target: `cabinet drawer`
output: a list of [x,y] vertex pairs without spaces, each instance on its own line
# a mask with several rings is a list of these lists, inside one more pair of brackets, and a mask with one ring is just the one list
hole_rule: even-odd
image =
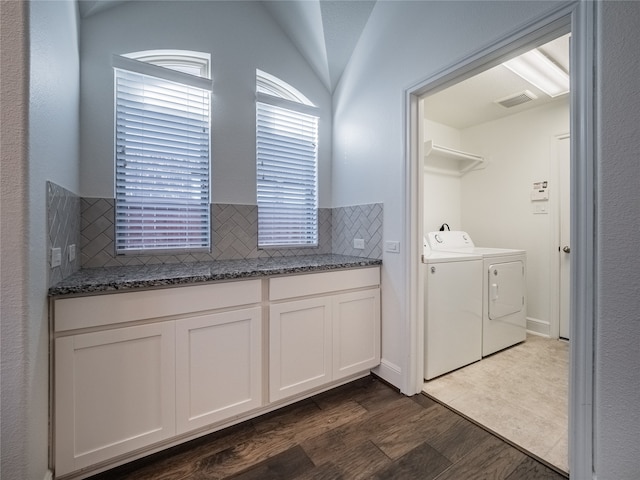
[[104,326],[133,321],[177,315],[257,303],[261,302],[261,280],[248,280],[235,282],[153,290],[61,299],[54,301],[54,324],[55,332],[59,332],[81,328]]
[[297,297],[323,294],[345,290],[375,286],[378,286],[380,282],[380,272],[379,267],[348,270],[281,277],[270,279],[269,288],[269,299],[273,301]]

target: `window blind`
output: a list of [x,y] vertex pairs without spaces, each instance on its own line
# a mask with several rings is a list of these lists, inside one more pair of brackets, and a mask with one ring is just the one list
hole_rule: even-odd
[[256,136],[257,154],[258,243],[260,247],[297,246],[318,246],[317,185],[317,137],[318,117],[261,102],[257,102],[257,132]]
[[170,81],[157,77],[115,68],[116,108],[115,131],[116,139],[116,190],[115,219],[116,253],[168,250],[208,250],[210,246],[209,177],[209,149],[210,137],[209,126],[210,94],[208,90]]

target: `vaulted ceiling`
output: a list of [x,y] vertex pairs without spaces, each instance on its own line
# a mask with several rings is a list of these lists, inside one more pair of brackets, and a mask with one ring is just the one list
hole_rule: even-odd
[[[261,0],[266,10],[305,58],[329,91],[333,92],[347,65],[375,6],[377,0]],[[430,119],[458,128],[462,128],[505,116],[555,100],[550,98],[501,65],[427,98],[424,111]],[[569,40],[566,36],[540,47],[543,53],[568,72],[569,64]],[[80,15],[84,18],[131,0],[79,0]],[[494,101],[525,90],[532,90],[539,97],[534,101],[508,109],[497,105]]]
[[[365,26],[376,2],[371,0],[264,0],[262,2],[266,9],[315,71],[329,91],[333,92],[347,64]],[[83,18],[111,8],[128,0],[78,0],[80,13]]]
[[324,0],[268,0],[263,2],[269,12],[314,69],[329,91],[333,91],[338,83],[374,7],[376,0],[346,1]]

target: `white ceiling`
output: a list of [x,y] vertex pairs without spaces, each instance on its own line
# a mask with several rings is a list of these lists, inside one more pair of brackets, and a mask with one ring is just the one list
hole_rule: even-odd
[[[566,95],[552,98],[502,65],[499,65],[477,75],[452,86],[442,91],[425,98],[424,109],[426,118],[458,129],[462,129],[514,114],[555,101],[566,101]],[[568,34],[537,48],[565,71],[569,73],[569,36]],[[510,108],[506,108],[494,102],[526,90],[533,92],[538,98],[532,101]]]

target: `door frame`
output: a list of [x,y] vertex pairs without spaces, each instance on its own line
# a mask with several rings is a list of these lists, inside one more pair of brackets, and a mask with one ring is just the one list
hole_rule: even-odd
[[404,94],[404,121],[405,143],[404,166],[405,184],[404,219],[405,223],[404,240],[407,246],[405,283],[409,287],[405,299],[406,318],[404,340],[407,355],[403,378],[402,392],[409,394],[420,393],[423,383],[423,319],[424,309],[422,304],[424,284],[421,263],[423,224],[423,208],[420,196],[422,186],[423,156],[422,135],[418,130],[418,115],[422,114],[421,97],[429,93],[434,93],[495,65],[507,54],[526,51],[530,45],[571,31],[571,153],[571,217],[572,249],[576,252],[572,259],[571,289],[569,416],[569,465],[572,478],[593,478],[593,401],[595,288],[596,271],[595,230],[596,196],[595,155],[597,142],[595,120],[595,85],[597,32],[596,25],[597,8],[595,2],[584,2],[575,0],[564,4],[498,40],[405,89]]

